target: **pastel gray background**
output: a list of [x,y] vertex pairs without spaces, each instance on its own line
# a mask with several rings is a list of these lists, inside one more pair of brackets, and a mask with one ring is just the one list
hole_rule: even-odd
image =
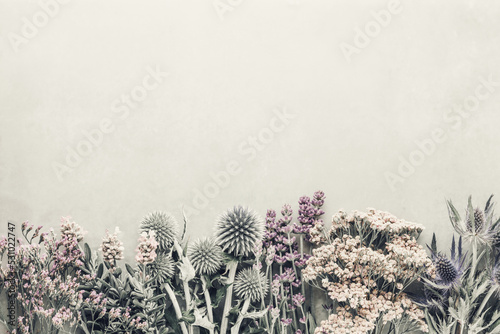
[[[235,204],[246,204],[263,215],[269,207],[279,210],[282,204],[291,203],[296,211],[298,197],[322,189],[327,194],[325,221],[339,208],[349,210],[375,207],[427,226],[422,242],[427,242],[432,231],[438,232],[444,248],[451,237],[444,199],[451,198],[462,209],[470,193],[481,205],[491,193],[498,192],[500,134],[498,130],[500,97],[500,3],[496,1],[401,1],[399,12],[362,48],[348,60],[340,49],[344,42],[355,46],[356,31],[375,21],[372,11],[387,10],[389,1],[273,0],[221,1],[232,9],[219,16],[212,1],[161,0],[140,1],[68,1],[45,23],[40,15],[40,28],[16,48],[12,44],[13,33],[22,36],[22,27],[42,10],[38,1],[0,0],[0,232],[5,234],[8,220],[57,227],[61,216],[70,215],[89,232],[87,239],[95,249],[106,231],[120,225],[128,259],[133,258],[139,220],[151,210],[167,210],[182,220],[181,205],[195,208],[196,190],[203,191],[212,180],[211,174],[221,173],[232,160],[240,169],[191,217],[187,233],[194,238],[212,233],[213,222],[222,211]],[[53,166],[65,163],[68,148],[75,150],[86,138],[84,133],[98,129],[105,118],[114,125],[72,171],[59,178]],[[151,67],[170,74],[127,115],[113,112],[114,102],[141,85]],[[385,177],[397,174],[401,159],[409,160],[411,155],[419,161],[412,171],[391,185]],[[295,116],[270,139],[268,129],[278,110]],[[436,128],[445,132],[447,137],[429,146],[428,154],[419,154],[417,142],[428,142]],[[251,155],[249,137],[263,134],[267,142]],[[466,113],[456,107],[467,103],[471,106]]]

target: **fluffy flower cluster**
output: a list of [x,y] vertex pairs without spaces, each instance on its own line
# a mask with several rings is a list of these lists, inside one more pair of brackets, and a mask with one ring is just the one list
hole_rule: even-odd
[[307,262],[307,266],[302,272],[304,280],[319,281],[322,288],[326,290],[330,298],[336,302],[340,308],[316,329],[316,333],[366,333],[373,330],[379,321],[385,323],[402,319],[419,325],[421,330],[427,331],[423,313],[402,291],[412,282],[419,279],[422,273],[434,278],[435,269],[431,259],[427,255],[422,246],[418,245],[416,238],[422,230],[422,226],[400,220],[390,214],[372,209],[367,213],[355,212],[351,214],[340,211],[334,215],[331,229],[325,233],[322,224],[316,224],[311,230],[311,241],[323,244],[318,248],[313,250],[313,255]]
[[155,238],[155,232],[151,230],[152,231],[146,232],[142,232],[139,239],[139,243],[136,249],[137,254],[135,258],[138,263],[144,264],[148,264],[153,263],[157,256],[156,252],[157,246],[158,248],[158,243]]
[[73,221],[70,221],[71,217],[67,216],[69,217],[62,217],[61,220],[61,234],[68,239],[72,239],[73,238],[77,240],[77,242],[79,242],[83,240],[84,236],[87,232],[82,229],[83,228]]
[[320,326],[315,329],[315,334],[365,334],[376,329],[378,319],[381,317],[381,323],[385,325],[386,323],[399,320],[405,318],[418,324],[423,332],[428,332],[428,328],[424,320],[424,314],[406,295],[402,294],[394,298],[391,292],[386,293],[374,291],[370,296],[356,312],[348,306],[340,306],[336,309],[336,313],[331,314],[327,320],[321,322]]
[[109,231],[106,230],[106,235],[103,239],[101,246],[99,249],[103,254],[103,259],[108,262],[112,264],[116,261],[124,259],[124,254],[123,256],[124,249],[123,244],[118,238],[118,234],[121,232],[117,226],[113,234],[109,234]]
[[424,229],[423,225],[403,220],[398,218],[390,213],[370,208],[369,207],[368,212],[353,211],[351,214],[340,209],[332,218],[332,225],[329,231],[324,231],[324,225],[321,221],[314,223],[310,231],[311,239],[311,243],[320,244],[327,241],[341,236],[346,233],[351,233],[355,230],[364,238],[370,238],[380,244],[390,239],[395,235],[401,235],[406,234],[412,237],[417,238]]
[[39,236],[42,226],[35,229],[26,222],[22,226],[22,232],[28,242],[26,245],[20,241],[9,260],[10,264],[5,274],[12,278],[3,282],[3,288],[10,290],[16,296],[19,313],[23,315],[17,319],[18,329],[17,333],[34,333],[34,324],[38,323],[42,332],[50,332],[54,329],[61,330],[66,325],[75,326],[80,320],[80,314],[76,311],[82,302],[82,295],[79,291],[79,286],[88,280],[89,276],[83,275],[77,267],[82,264],[83,254],[79,249],[78,240],[82,240],[83,234],[82,230],[75,222],[70,222],[68,218],[62,218],[60,238],[56,238],[54,231],[42,234],[39,243],[32,243],[33,239]]

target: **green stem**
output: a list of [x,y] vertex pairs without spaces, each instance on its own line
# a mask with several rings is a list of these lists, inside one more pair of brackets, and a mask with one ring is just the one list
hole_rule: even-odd
[[236,322],[232,328],[231,329],[231,334],[239,334],[239,329],[244,318],[244,316],[248,310],[250,304],[250,300],[248,297],[244,302],[238,318]]
[[229,272],[228,274],[228,278],[226,282],[227,288],[224,308],[222,317],[220,334],[227,334],[228,323],[229,319],[228,320],[229,313],[231,309],[232,299],[233,287],[233,283],[235,278],[238,262],[234,261],[228,263],[226,267]]
[[[168,295],[171,300],[172,303],[176,314],[177,319],[180,320],[182,317],[182,313],[178,302],[174,292],[171,287],[168,283],[164,285]],[[180,322],[180,326],[183,333],[184,334],[188,334],[188,331],[185,323],[184,322]]]
[[207,316],[209,320],[209,321],[213,323],[213,311],[212,306],[210,293],[207,287],[208,284],[207,283],[206,279],[202,274],[201,279],[203,285],[204,295],[206,303],[207,311]]
[[482,314],[482,311],[483,309],[486,305],[492,295],[495,291],[495,289],[490,289],[488,293],[483,300],[482,304],[481,305],[477,311],[476,313],[478,314]]

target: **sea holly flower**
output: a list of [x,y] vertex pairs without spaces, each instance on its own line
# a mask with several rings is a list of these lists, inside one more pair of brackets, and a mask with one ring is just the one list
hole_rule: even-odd
[[[456,248],[455,242],[455,238],[452,239],[451,253],[451,257],[449,258],[444,254],[437,252],[436,239],[435,234],[433,234],[432,242],[430,248],[432,255],[432,260],[434,264],[436,273],[436,283],[445,290],[451,288],[456,287],[459,283],[464,271],[464,265],[465,257],[462,252],[462,237],[459,238],[458,249]],[[458,255],[456,252],[458,250]]]
[[492,198],[492,194],[487,201],[484,211],[478,207],[474,208],[472,204],[472,198],[469,196],[466,212],[463,220],[457,210],[454,206],[451,201],[447,201],[448,209],[450,220],[455,230],[466,240],[477,246],[478,245],[494,246],[500,234],[500,221],[494,221],[494,214]]

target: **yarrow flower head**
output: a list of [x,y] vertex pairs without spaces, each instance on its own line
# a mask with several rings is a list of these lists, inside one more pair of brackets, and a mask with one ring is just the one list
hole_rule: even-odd
[[216,237],[216,243],[226,252],[236,256],[246,256],[252,252],[256,244],[262,240],[264,231],[264,225],[261,219],[257,214],[250,210],[241,206],[236,206],[221,215],[216,224],[216,229],[215,233]]
[[155,233],[153,230],[148,232],[142,232],[139,240],[139,244],[136,249],[137,254],[135,258],[137,262],[143,264],[147,264],[151,263],[155,260],[157,256],[156,252],[158,245],[158,243],[155,238]]
[[109,234],[109,231],[106,230],[106,235],[103,239],[101,246],[99,249],[103,254],[103,259],[109,263],[113,263],[124,258],[123,252],[124,250],[123,244],[118,238],[118,234],[121,232],[117,226],[113,234]]
[[189,248],[188,253],[188,257],[196,271],[197,272],[202,275],[211,275],[218,271],[222,265],[223,261],[223,254],[222,249],[218,246],[213,238],[204,238],[196,240]]
[[268,287],[267,281],[264,274],[260,271],[252,268],[248,268],[241,271],[236,278],[234,285],[235,292],[238,297],[244,299],[250,299],[251,302],[259,301],[265,297],[267,293]]
[[140,225],[140,230],[143,232],[147,232],[154,231],[156,239],[158,243],[158,251],[166,253],[171,249],[178,234],[179,226],[177,221],[171,214],[164,212],[156,211],[158,212],[153,212],[144,217]]

